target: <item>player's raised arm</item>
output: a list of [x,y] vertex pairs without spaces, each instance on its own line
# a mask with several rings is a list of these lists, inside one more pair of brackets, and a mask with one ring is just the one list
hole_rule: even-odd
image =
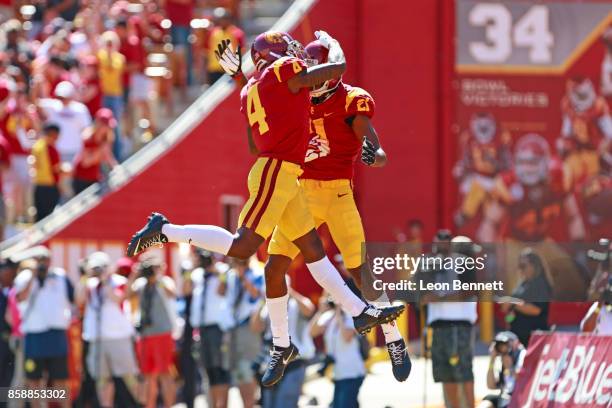
[[242,71],[242,65],[241,48],[239,45],[234,52],[230,39],[224,39],[217,46],[217,50],[214,51],[216,58],[223,69],[223,70],[235,80],[240,87],[247,83],[247,79]]
[[327,63],[321,64],[308,68],[292,78],[288,82],[289,89],[296,94],[301,88],[309,88],[320,84],[328,80],[333,79],[340,78],[346,70],[346,63],[344,53],[338,41],[332,38],[329,34],[324,31],[316,31],[315,35],[324,47],[329,50],[328,59]]

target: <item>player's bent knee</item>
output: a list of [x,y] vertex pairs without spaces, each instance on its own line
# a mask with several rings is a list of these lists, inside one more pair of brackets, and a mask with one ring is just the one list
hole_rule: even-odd
[[264,240],[264,238],[247,228],[241,227],[236,234],[233,242],[228,252],[228,256],[240,259],[248,259],[255,253]]
[[315,229],[312,230],[292,242],[298,247],[304,258],[305,263],[310,263],[315,262],[322,259],[325,255],[325,253],[322,242]]

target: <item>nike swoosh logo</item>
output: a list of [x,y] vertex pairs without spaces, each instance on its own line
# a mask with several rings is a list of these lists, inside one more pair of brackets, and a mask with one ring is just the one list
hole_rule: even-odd
[[347,193],[343,193],[345,194],[337,194],[337,197],[340,198],[345,196],[349,194]]
[[292,357],[294,353],[294,350],[292,350],[290,355],[289,355],[287,359],[283,359],[283,365],[287,365],[291,360]]

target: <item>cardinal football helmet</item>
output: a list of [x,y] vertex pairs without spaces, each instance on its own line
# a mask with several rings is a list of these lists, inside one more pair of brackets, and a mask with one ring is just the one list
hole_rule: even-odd
[[516,175],[522,184],[530,186],[535,185],[546,179],[548,175],[550,160],[550,150],[548,142],[541,136],[537,134],[531,133],[521,137],[517,142],[514,155],[514,166]]
[[592,107],[597,99],[597,95],[594,86],[590,79],[581,77],[577,77],[568,81],[567,86],[567,94],[572,107],[578,112],[582,112],[586,111]]
[[[328,62],[328,58],[329,50],[323,46],[319,40],[316,40],[309,43],[305,48],[305,50],[308,56],[306,61],[309,66],[319,65]],[[338,87],[341,82],[341,78],[333,79],[328,80],[323,83],[312,88],[310,92],[311,97],[317,98],[334,91]]]
[[275,31],[268,31],[258,35],[253,42],[251,48],[251,56],[254,64],[257,70],[261,71],[273,62],[285,56],[292,56],[303,60],[307,60],[307,55],[301,43],[291,37],[288,33]]
[[480,144],[487,144],[493,141],[496,133],[496,121],[494,117],[489,113],[484,112],[480,112],[473,115],[470,121],[470,129],[472,134],[475,138]]

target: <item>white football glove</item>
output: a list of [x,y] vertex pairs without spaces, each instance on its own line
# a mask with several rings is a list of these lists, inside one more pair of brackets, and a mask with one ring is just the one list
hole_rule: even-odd
[[236,51],[233,50],[230,39],[226,39],[221,41],[217,46],[217,50],[214,51],[216,57],[219,63],[227,74],[233,77],[241,73],[241,60],[240,45]]
[[334,38],[330,36],[327,32],[322,30],[315,31],[315,36],[321,44],[325,48],[329,49],[332,42],[335,41],[337,42]]
[[329,50],[328,57],[328,62],[333,63],[345,62],[345,58],[344,53],[338,41],[332,37],[326,32],[322,30],[318,30],[320,31],[315,31],[315,37],[320,41],[321,45]]

